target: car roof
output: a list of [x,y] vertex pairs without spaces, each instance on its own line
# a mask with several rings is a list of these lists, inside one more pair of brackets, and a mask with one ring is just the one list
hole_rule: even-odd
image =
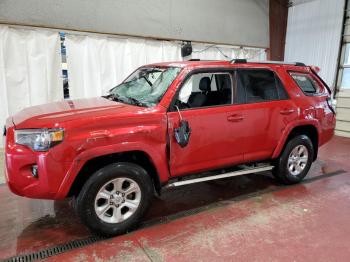
[[182,61],[166,62],[150,64],[144,66],[165,67],[177,67],[194,69],[195,68],[221,67],[244,68],[270,68],[283,67],[287,70],[308,71],[309,67],[302,63],[298,62],[293,63],[274,61],[261,61],[253,62],[247,61],[243,59],[238,59],[230,61],[226,60],[207,60],[191,59],[193,60]]

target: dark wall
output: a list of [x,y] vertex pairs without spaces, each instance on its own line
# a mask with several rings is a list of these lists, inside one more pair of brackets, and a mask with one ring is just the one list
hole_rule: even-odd
[[287,23],[288,13],[288,0],[270,0],[269,7],[269,13],[270,35],[270,48],[268,56],[270,60],[280,61],[284,61],[284,54],[286,34]]

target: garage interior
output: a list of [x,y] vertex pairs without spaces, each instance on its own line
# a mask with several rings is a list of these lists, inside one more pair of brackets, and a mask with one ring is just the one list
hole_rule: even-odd
[[[220,1],[200,0],[155,0],[141,1],[107,0],[101,1],[65,0],[52,2],[48,0],[1,0],[0,5],[0,124],[3,125],[8,117],[27,107],[58,101],[102,96],[142,65],[165,61],[246,59],[250,61],[281,61],[300,62],[321,68],[319,74],[331,89],[337,117],[335,135],[330,142],[321,147],[308,175],[300,184],[285,186],[278,183],[269,172],[227,178],[163,190],[161,195],[154,198],[150,209],[139,226],[125,235],[109,238],[95,236],[82,225],[74,212],[72,199],[60,201],[31,199],[17,196],[10,191],[6,184],[4,171],[0,175],[0,261],[31,261],[44,259],[53,261],[350,261],[350,182],[348,177],[350,173],[350,3],[346,0],[224,0]],[[0,169],[5,170],[4,139],[0,143]],[[183,47],[190,44],[192,48],[191,55],[183,56]]]

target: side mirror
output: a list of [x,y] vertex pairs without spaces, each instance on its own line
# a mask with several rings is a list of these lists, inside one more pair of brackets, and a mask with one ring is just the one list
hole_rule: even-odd
[[182,120],[180,121],[180,125],[179,127],[174,129],[174,132],[175,138],[177,142],[182,148],[186,146],[188,144],[191,132],[188,121],[184,120]]

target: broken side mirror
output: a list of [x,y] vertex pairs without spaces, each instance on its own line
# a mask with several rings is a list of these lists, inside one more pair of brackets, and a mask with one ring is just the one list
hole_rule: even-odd
[[182,117],[178,107],[176,106],[178,112],[180,116],[180,123],[179,127],[174,129],[174,132],[175,138],[177,142],[182,148],[186,146],[188,144],[191,132],[188,121],[182,119]]
[[182,148],[186,146],[188,144],[191,132],[188,121],[184,120],[182,120],[180,121],[180,125],[179,127],[174,129],[175,138],[177,142]]

